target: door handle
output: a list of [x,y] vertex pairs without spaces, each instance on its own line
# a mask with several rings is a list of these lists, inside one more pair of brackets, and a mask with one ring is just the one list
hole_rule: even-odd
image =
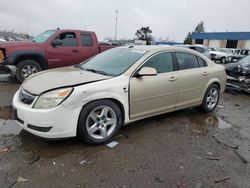
[[169,79],[169,81],[176,81],[178,79],[174,76],[171,76]]
[[204,76],[207,76],[208,74],[209,73],[205,71],[201,74]]
[[80,51],[76,49],[73,49],[72,52],[74,53],[78,53]]

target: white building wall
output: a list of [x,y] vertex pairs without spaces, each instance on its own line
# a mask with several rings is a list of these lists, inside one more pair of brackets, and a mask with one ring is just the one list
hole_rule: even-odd
[[220,47],[220,42],[221,44],[220,40],[209,40],[209,47]]
[[250,51],[250,40],[247,40],[245,44],[245,49],[249,49]]

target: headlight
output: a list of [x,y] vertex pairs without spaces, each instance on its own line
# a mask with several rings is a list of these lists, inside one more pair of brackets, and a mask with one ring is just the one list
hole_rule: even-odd
[[62,88],[64,89],[59,89],[51,91],[45,93],[40,96],[39,97],[35,104],[33,108],[40,109],[47,109],[55,107],[65,100],[71,93],[73,90],[73,88]]

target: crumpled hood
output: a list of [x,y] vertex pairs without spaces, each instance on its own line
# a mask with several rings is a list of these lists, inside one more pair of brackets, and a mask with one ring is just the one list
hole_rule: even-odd
[[52,89],[70,86],[74,86],[88,83],[102,80],[111,78],[111,77],[82,70],[76,67],[70,66],[72,67],[67,67],[59,68],[41,72],[34,75],[24,81],[22,85],[23,89],[34,95],[38,95],[44,92]]

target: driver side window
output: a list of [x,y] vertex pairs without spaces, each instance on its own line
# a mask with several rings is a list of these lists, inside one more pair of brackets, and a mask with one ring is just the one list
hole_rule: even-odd
[[163,73],[174,71],[174,68],[172,54],[170,53],[165,52],[156,55],[151,58],[145,63],[144,64],[141,68],[144,67],[150,67],[155,68],[158,74]]
[[62,33],[55,38],[56,39],[58,39],[62,41],[62,43],[61,47],[72,47],[77,46],[77,41],[76,34],[73,32],[65,32],[63,33]]

